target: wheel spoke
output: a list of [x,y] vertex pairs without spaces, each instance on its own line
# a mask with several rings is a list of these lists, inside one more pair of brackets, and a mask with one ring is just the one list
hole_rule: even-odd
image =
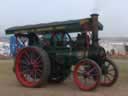
[[89,80],[92,80],[92,75],[91,75],[87,77]]
[[90,75],[92,76],[97,76],[97,73],[93,74]]
[[30,54],[30,58],[32,61],[33,57],[33,50]]
[[79,76],[83,76],[85,74],[82,72],[78,72],[77,73]]
[[30,63],[30,62],[27,58],[23,59],[26,61],[26,65],[29,65]]
[[108,75],[104,75],[103,77],[105,78],[103,80],[104,82],[105,83],[112,81]]
[[91,74],[91,71],[92,73],[95,69],[96,68],[91,68],[87,73],[87,74]]
[[111,81],[110,77],[107,75],[106,74],[106,78],[110,81]]
[[24,70],[23,69],[22,74],[28,74],[32,71],[28,69]]
[[42,70],[40,69],[37,70],[38,73],[42,73]]
[[40,61],[41,56],[38,56],[34,61],[34,63],[38,64],[42,61]]
[[25,50],[25,52],[24,52],[26,57],[29,59],[30,59],[30,58],[29,54],[31,53],[27,53],[29,52]]
[[113,71],[114,71],[114,68],[110,69],[109,68],[108,72]]
[[40,77],[41,75],[43,73],[37,70],[36,72]]
[[23,65],[27,65],[27,62],[24,60],[23,60],[21,62]]
[[35,70],[34,72],[34,80],[36,81],[37,78],[35,77],[37,77],[36,72]]
[[27,70],[30,69],[26,66],[22,66],[22,70]]
[[106,74],[112,77],[114,77],[114,74],[110,73]]
[[28,81],[28,77],[31,77],[27,74],[24,74],[24,76]]

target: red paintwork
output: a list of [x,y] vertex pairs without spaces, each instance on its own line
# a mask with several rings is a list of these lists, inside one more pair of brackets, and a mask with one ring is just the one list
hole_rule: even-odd
[[[25,51],[29,51],[30,53],[30,50],[34,52],[35,52],[37,51],[33,48],[25,48],[25,49],[20,51],[19,53],[16,57],[16,76],[18,80],[18,82],[19,80],[21,84],[27,87],[33,87],[40,83],[41,81],[42,83],[42,79],[41,77],[39,81],[37,81],[31,82],[26,79],[23,74],[21,70],[21,59],[25,54],[24,55]],[[38,67],[36,63],[38,62],[35,62],[35,59],[34,62],[32,60],[34,67],[32,71],[31,70],[31,75],[35,75],[32,73],[36,70],[37,70]],[[30,63],[32,61],[28,60],[29,62],[27,63]],[[29,54],[28,53],[28,55],[29,55]]]
[[[75,68],[73,73],[74,81],[79,88],[86,91],[92,90],[96,88],[96,87],[100,82],[99,75],[101,74],[97,74],[96,81],[92,86],[86,86],[86,83],[85,85],[79,80],[78,75],[78,69],[79,69],[81,65],[85,64],[89,64],[87,63],[91,64],[94,68],[96,67],[94,63],[87,61],[83,61],[85,62],[82,62],[78,64],[76,64]],[[89,71],[85,74],[90,75],[88,74],[89,72]],[[98,71],[98,70],[97,69],[97,71]]]

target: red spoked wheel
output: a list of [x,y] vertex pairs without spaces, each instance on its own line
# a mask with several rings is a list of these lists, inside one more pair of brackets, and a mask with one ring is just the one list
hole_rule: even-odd
[[101,71],[97,63],[91,60],[87,59],[82,61],[76,65],[73,73],[74,81],[79,88],[85,91],[89,91],[95,89],[100,83]]
[[24,48],[21,50],[20,51],[17,55],[16,58],[16,62],[15,66],[16,70],[16,76],[19,82],[23,85],[27,87],[39,87],[43,84],[45,84],[48,78],[50,72],[48,71],[50,71],[49,67],[50,69],[49,64],[50,64],[49,61],[48,57],[45,51],[43,50],[38,49],[40,48],[34,47],[27,47],[25,48]]
[[118,75],[119,75],[118,69],[116,65],[113,61],[108,58],[106,58],[104,64],[102,66],[102,74],[101,85],[104,86],[111,86],[116,83],[117,79],[118,79]]

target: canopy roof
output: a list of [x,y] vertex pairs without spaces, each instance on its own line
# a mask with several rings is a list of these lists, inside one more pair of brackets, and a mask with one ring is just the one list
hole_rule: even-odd
[[[34,32],[38,33],[47,32],[59,32],[63,31],[70,32],[79,32],[85,30],[91,31],[92,30],[91,25],[91,18],[84,18],[86,19],[73,20],[58,22],[46,23],[31,25],[19,26],[13,27],[6,29],[6,34],[10,34],[21,33]],[[99,26],[99,30],[102,30],[103,29],[103,25],[100,23],[97,25]],[[82,24],[83,25],[85,25],[83,30]]]

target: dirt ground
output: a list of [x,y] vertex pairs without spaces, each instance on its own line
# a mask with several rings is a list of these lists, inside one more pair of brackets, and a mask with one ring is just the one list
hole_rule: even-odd
[[113,86],[111,87],[105,87],[99,86],[96,90],[88,92],[83,91],[79,90],[79,89],[74,83],[72,78],[71,77],[67,79],[64,83],[60,84],[48,84],[47,86],[40,88],[26,88],[20,85],[16,79],[15,74],[13,74],[12,69],[13,64],[13,60],[0,60],[0,96],[128,96],[128,60],[126,59],[117,59],[119,60],[114,60],[117,64],[118,65],[120,74],[118,82]]

